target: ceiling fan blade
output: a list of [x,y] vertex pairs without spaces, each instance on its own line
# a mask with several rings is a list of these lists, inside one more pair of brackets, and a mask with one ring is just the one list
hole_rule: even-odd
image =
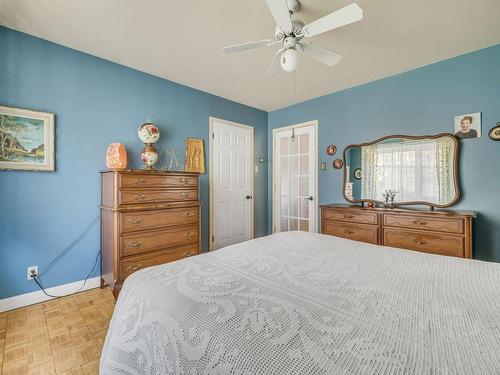
[[307,37],[311,37],[355,22],[360,21],[363,17],[363,10],[358,4],[353,3],[317,20],[305,26],[302,30],[302,34]]
[[225,53],[233,53],[241,51],[264,47],[272,46],[275,42],[273,39],[267,39],[269,40],[264,40],[246,43],[230,46],[226,47],[223,49]]
[[290,16],[290,12],[288,8],[287,1],[285,0],[266,0],[268,6],[277,24],[282,30],[287,31],[292,30],[292,25]]
[[271,76],[277,74],[281,68],[280,61],[281,56],[284,50],[285,49],[281,49],[277,51],[277,52],[273,58],[273,59],[269,65],[267,70],[265,74],[267,76]]
[[332,66],[339,62],[342,58],[342,56],[319,45],[311,43],[302,44],[302,51],[307,54],[316,59],[322,63],[328,66]]

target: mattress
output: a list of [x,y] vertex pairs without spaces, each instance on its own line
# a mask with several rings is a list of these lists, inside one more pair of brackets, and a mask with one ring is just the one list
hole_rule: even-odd
[[257,239],[194,257],[136,272],[126,280],[116,305],[101,357],[100,374],[390,374],[500,374],[500,264],[421,253],[361,243],[326,235],[300,232],[288,232]]

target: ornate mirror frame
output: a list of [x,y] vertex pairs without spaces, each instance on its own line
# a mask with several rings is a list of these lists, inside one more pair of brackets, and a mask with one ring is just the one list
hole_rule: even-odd
[[454,155],[453,165],[454,171],[454,188],[456,192],[456,196],[450,203],[441,205],[425,201],[410,201],[399,204],[396,206],[421,205],[426,205],[434,208],[446,208],[454,205],[459,201],[461,194],[459,184],[458,170],[459,150],[459,139],[452,134],[448,133],[442,133],[435,135],[412,136],[410,135],[390,135],[377,139],[373,141],[359,144],[351,144],[346,147],[343,152],[343,159],[344,163],[343,170],[343,190],[342,192],[344,199],[350,203],[374,203],[382,206],[384,202],[378,200],[366,199],[350,199],[345,195],[347,179],[347,151],[352,148],[360,148],[363,146],[370,146],[389,139],[403,139],[414,140],[435,139],[443,137],[450,137],[453,141],[455,154]]

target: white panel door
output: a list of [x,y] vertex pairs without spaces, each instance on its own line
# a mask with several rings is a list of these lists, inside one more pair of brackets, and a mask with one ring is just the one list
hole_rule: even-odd
[[212,222],[212,250],[251,239],[253,234],[253,128],[212,118],[211,123],[212,138],[211,143],[211,181],[212,201],[211,206],[213,211],[211,216]]
[[316,183],[317,179],[316,144],[316,123],[306,125],[300,125],[274,130],[273,174],[274,172],[273,212],[274,232],[293,231],[297,230],[313,232],[317,231],[317,208]]

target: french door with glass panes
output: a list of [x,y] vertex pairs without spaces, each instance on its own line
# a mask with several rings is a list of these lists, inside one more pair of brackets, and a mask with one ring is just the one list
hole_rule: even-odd
[[317,163],[316,159],[317,151],[317,121],[273,130],[273,184],[273,232],[279,232],[299,230],[313,232],[317,232]]

